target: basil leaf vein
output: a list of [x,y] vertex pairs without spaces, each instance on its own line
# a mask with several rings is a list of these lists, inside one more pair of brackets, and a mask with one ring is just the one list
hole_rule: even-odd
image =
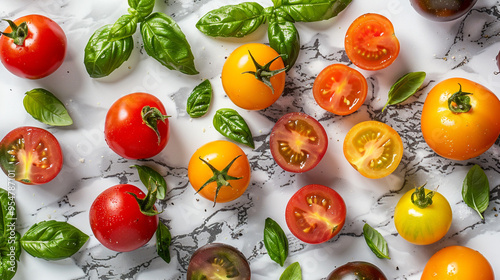
[[381,258],[390,259],[389,255],[388,246],[386,241],[380,233],[369,225],[370,224],[365,223],[363,227],[363,234],[366,242],[369,247],[374,254],[379,258]]
[[63,103],[53,94],[47,90],[41,88],[37,88],[27,92],[23,100],[24,107],[27,112],[34,118],[39,121],[46,124],[54,126],[67,126],[73,124],[73,121]]
[[336,16],[350,4],[352,0],[273,0],[276,10],[281,10],[296,22],[312,22],[326,20]]
[[276,221],[270,218],[265,219],[264,238],[264,244],[267,251],[271,259],[279,264],[283,266],[288,255],[289,251],[289,243],[287,238],[283,230]]
[[290,70],[295,63],[298,57],[300,49],[300,41],[299,34],[294,24],[295,23],[290,22],[278,17],[272,17],[269,19],[268,32],[268,38],[270,46],[275,50],[281,55],[284,62],[287,67],[287,71]]
[[397,80],[391,87],[388,94],[388,101],[382,110],[383,112],[388,105],[395,105],[403,102],[416,93],[418,89],[422,86],[426,76],[426,72],[411,72],[406,74]]
[[167,190],[167,184],[165,180],[162,175],[152,168],[147,166],[137,165],[131,166],[138,170],[139,177],[141,181],[145,186],[151,192],[156,190],[156,198],[161,199],[165,199]]
[[299,263],[298,262],[294,262],[296,263],[293,263],[287,267],[280,277],[280,280],[302,280],[302,271]]
[[210,81],[206,79],[195,87],[188,98],[186,110],[189,115],[193,118],[198,118],[203,116],[207,113],[211,103],[212,97],[212,87]]
[[123,39],[132,36],[135,32],[137,28],[138,22],[138,18],[132,15],[128,14],[126,15],[122,15],[113,25],[110,30],[108,37],[108,39],[110,42]]
[[151,14],[154,8],[155,2],[155,0],[128,0],[129,7],[130,7],[129,11],[132,15],[137,14],[138,18],[139,21],[143,21],[147,16]]
[[476,211],[483,220],[484,216],[481,214],[488,208],[490,197],[490,191],[489,182],[487,177],[485,173],[480,166],[476,164],[469,170],[463,182],[462,193],[462,197],[465,203],[470,207]]
[[228,108],[223,108],[218,110],[214,116],[213,120],[213,124],[216,130],[224,136],[239,143],[246,145],[252,148],[255,148],[253,139],[252,134],[247,124],[243,118],[236,110]]

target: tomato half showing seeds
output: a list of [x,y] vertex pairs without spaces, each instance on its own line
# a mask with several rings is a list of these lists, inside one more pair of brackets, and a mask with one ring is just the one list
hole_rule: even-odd
[[400,45],[398,40],[394,33],[394,28],[390,20],[383,16],[378,14],[369,13],[358,17],[350,26],[347,31],[345,38],[345,47],[346,53],[351,62],[362,69],[369,70],[379,70],[387,67],[395,61],[400,51]]
[[424,139],[431,149],[439,155],[452,160],[467,160],[479,156],[489,149],[496,141],[500,134],[500,100],[492,91],[479,84],[464,78],[452,78],[441,81],[433,87],[426,98],[421,115],[421,128]]
[[288,227],[294,236],[306,243],[315,244],[326,242],[339,233],[345,223],[346,213],[346,206],[342,197],[334,190],[326,186],[317,184],[311,184],[303,187],[294,194],[289,201],[286,207],[285,216],[286,222]]
[[316,78],[313,87],[313,94],[316,101],[322,108],[332,113],[339,115],[347,115],[352,113],[359,109],[366,99],[368,88],[366,79],[360,72],[343,64],[332,64],[323,69]]
[[402,140],[398,133],[391,127],[384,123],[376,121],[366,121],[357,124],[349,130],[344,140],[343,147],[344,156],[351,165],[360,173],[365,177],[375,179],[384,177],[395,171],[401,161],[403,154],[403,145]]
[[62,64],[66,54],[67,40],[64,32],[58,24],[49,18],[41,15],[28,15],[12,21],[5,30],[0,38],[0,59],[8,71],[22,78],[37,79],[45,77],[56,71]]
[[63,162],[63,155],[58,141],[53,134],[48,131],[41,128],[25,126],[14,129],[5,136],[0,143],[0,159],[2,169],[7,176],[16,180],[24,184],[34,185],[43,184],[48,182],[55,178],[62,168]]
[[192,256],[189,263],[187,273],[187,280],[214,279],[251,280],[251,272],[248,261],[240,251],[234,247],[226,244],[218,243],[212,243],[203,246],[196,250]]
[[152,157],[160,153],[166,147],[169,137],[169,120],[162,102],[156,97],[147,93],[138,92],[123,96],[113,103],[107,114],[105,124],[105,139],[107,144],[114,152],[123,157],[129,159],[143,159]]
[[139,199],[143,199],[146,195],[137,187],[129,184],[120,184],[109,188],[102,192],[94,201],[90,208],[89,214],[90,226],[95,236],[99,241],[103,245],[108,249],[120,252],[126,252],[134,250],[146,244],[152,237],[158,226],[158,215],[148,216],[141,212],[138,202],[131,193],[135,194]]
[[326,132],[322,125],[314,118],[304,113],[298,112],[293,112],[285,115],[278,120],[271,131],[270,138],[270,148],[273,158],[280,167],[289,172],[300,173],[308,171],[314,168],[321,160],[326,152],[328,145],[328,140]]
[[442,249],[435,253],[428,261],[421,276],[420,280],[453,280],[462,279],[466,280],[470,279],[491,280],[495,279],[493,268],[486,258],[479,252],[470,248],[462,246],[450,246]]
[[370,263],[361,261],[353,261],[355,262],[350,262],[338,267],[334,270],[328,275],[327,280],[388,280],[384,274],[378,267]]

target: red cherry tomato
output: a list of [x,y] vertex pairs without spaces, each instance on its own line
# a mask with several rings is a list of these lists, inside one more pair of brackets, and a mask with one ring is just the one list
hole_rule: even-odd
[[[11,72],[19,77],[31,79],[37,79],[45,77],[53,73],[60,67],[64,60],[66,53],[67,40],[64,32],[60,26],[52,20],[42,15],[28,15],[18,19],[13,22],[16,27],[14,33],[11,26],[7,27],[0,38],[0,59],[5,67]],[[11,39],[9,36],[16,37]]]
[[[105,129],[105,139],[109,147],[120,156],[129,159],[141,159],[153,157],[162,151],[165,147],[169,138],[169,123],[164,106],[159,99],[150,94],[144,93],[132,93],[117,100],[110,108],[106,116]],[[157,132],[152,128],[157,125]]]
[[89,212],[90,226],[95,236],[99,242],[109,249],[120,252],[126,252],[134,250],[146,244],[152,237],[158,226],[158,216],[148,216],[143,214],[140,210],[139,205],[135,198],[129,193],[134,193],[140,199],[144,198],[145,194],[138,188],[132,185],[126,184],[121,184],[108,188],[97,197],[92,204]]

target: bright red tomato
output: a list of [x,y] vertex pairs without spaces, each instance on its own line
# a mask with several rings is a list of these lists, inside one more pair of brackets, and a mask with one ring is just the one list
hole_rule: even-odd
[[378,14],[369,13],[358,17],[350,26],[347,31],[345,38],[345,47],[346,53],[352,63],[361,68],[367,70],[380,70],[392,64],[396,59],[400,50],[400,45],[398,40],[394,33],[394,28],[390,20],[383,16]]
[[127,95],[117,100],[110,108],[106,116],[105,129],[105,139],[109,147],[120,156],[129,159],[141,159],[153,157],[162,151],[165,147],[169,138],[169,121],[166,115],[166,111],[160,100],[151,94],[138,92]]
[[31,79],[37,79],[45,77],[56,71],[60,67],[64,60],[66,54],[67,40],[64,32],[60,26],[52,20],[42,15],[27,15],[14,21],[15,28],[14,33],[11,26],[7,27],[0,39],[0,59],[5,67],[11,72],[19,77]]
[[4,137],[0,143],[0,159],[2,169],[6,175],[22,183],[32,185],[43,184],[48,182],[55,178],[62,168],[63,162],[63,155],[58,140],[49,131],[35,127],[20,127],[11,131]]
[[120,184],[107,189],[96,198],[91,206],[89,213],[90,225],[95,236],[103,245],[109,249],[120,252],[126,252],[134,250],[144,245],[151,239],[157,228],[159,219],[157,215],[153,216],[144,215],[140,210],[139,205],[135,198],[130,193],[136,194],[138,198],[142,199],[146,195],[138,188],[129,184]]
[[368,90],[367,82],[364,76],[358,71],[343,64],[332,64],[323,69],[314,81],[313,90],[313,94],[316,101],[322,108],[332,113],[339,115],[347,115],[353,113],[361,107],[366,98]]
[[285,115],[276,122],[271,132],[270,139],[270,147],[271,153],[277,164],[285,170],[290,172],[299,173],[308,171],[315,167],[321,160],[326,152],[328,145],[328,140],[326,132],[322,125],[314,118],[304,113],[294,112]]
[[346,214],[346,206],[341,196],[334,190],[325,186],[316,184],[312,184],[304,187],[297,191],[290,199],[286,207],[285,217],[287,225],[290,230],[296,237],[304,242],[312,244],[317,244],[325,242],[329,240],[340,232],[345,222]]

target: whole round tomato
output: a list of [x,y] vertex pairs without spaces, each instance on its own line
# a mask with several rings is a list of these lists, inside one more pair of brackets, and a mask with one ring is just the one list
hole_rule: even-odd
[[250,183],[251,171],[248,159],[246,155],[240,147],[232,142],[221,140],[217,140],[205,144],[195,151],[190,160],[188,166],[188,177],[191,184],[195,191],[205,198],[214,201],[214,204],[218,202],[229,202],[241,196],[245,191]]
[[286,207],[285,214],[286,223],[292,234],[304,242],[312,244],[318,244],[328,241],[340,232],[345,222],[346,216],[346,206],[344,201],[340,195],[334,190],[326,186],[317,184],[311,184],[303,187],[294,194],[290,199]]
[[24,184],[33,185],[43,184],[48,182],[55,178],[62,168],[63,162],[63,155],[58,141],[53,134],[48,131],[41,128],[25,126],[17,128],[8,133],[0,142],[0,160],[2,169],[7,176],[16,180]]
[[421,15],[428,19],[436,21],[450,21],[458,18],[462,16],[472,9],[477,0],[409,0],[414,9]]
[[189,263],[187,273],[187,280],[208,279],[221,279],[244,280],[251,280],[251,272],[248,261],[240,251],[232,246],[220,243],[212,243],[203,246],[196,250],[192,256]]
[[470,248],[462,246],[450,246],[442,249],[435,253],[428,261],[421,276],[420,280],[467,280],[472,279],[491,280],[495,279],[493,268],[485,257],[479,252]]
[[12,73],[22,78],[37,79],[45,77],[53,73],[60,67],[64,60],[66,53],[67,40],[64,32],[60,26],[52,20],[44,16],[35,14],[24,16],[12,22],[5,30],[0,38],[0,59],[5,67]]
[[239,47],[232,52],[224,64],[221,77],[224,90],[234,104],[244,109],[251,110],[259,110],[267,108],[275,102],[282,94],[284,89],[286,76],[284,62],[276,51],[270,47],[266,45],[258,43],[249,43]]
[[151,216],[147,216],[141,212],[138,202],[131,193],[135,194],[139,199],[143,199],[146,195],[137,187],[129,184],[120,184],[109,188],[104,191],[96,198],[91,206],[89,213],[90,226],[95,236],[99,241],[103,245],[109,249],[120,252],[126,252],[134,250],[144,245],[151,239],[157,228],[159,219],[157,215]]
[[161,152],[165,147],[169,138],[169,123],[164,106],[159,99],[152,95],[147,93],[138,92],[123,96],[114,103],[110,108],[107,114],[105,124],[105,138],[106,142],[111,149],[119,155],[128,159],[141,159],[153,157]]
[[441,239],[448,231],[452,222],[452,211],[450,205],[445,197],[436,191],[430,191],[423,186],[414,190],[410,190],[403,195],[398,202],[395,208],[394,221],[396,228],[400,236],[411,243],[419,245],[426,245],[431,244]]
[[313,94],[316,101],[322,108],[332,113],[339,115],[347,115],[352,113],[359,109],[366,99],[368,88],[366,79],[360,72],[343,64],[332,64],[323,69],[316,78],[313,87]]
[[452,160],[465,160],[479,156],[491,147],[495,142],[500,134],[500,101],[495,94],[480,84],[461,78],[451,78],[443,81],[434,86],[428,94],[421,113],[421,129],[425,140],[431,149],[439,155]]
[[346,53],[352,63],[364,70],[379,70],[387,67],[395,61],[400,51],[400,45],[398,40],[394,33],[394,28],[390,20],[380,14],[368,13],[359,17],[351,24],[346,33],[345,38],[345,47]]
[[344,155],[347,160],[359,173],[368,178],[376,179],[384,177],[395,171],[401,161],[403,154],[403,145],[400,135],[391,127],[384,123],[376,121],[364,121],[351,128],[344,139],[343,148]]
[[305,172],[314,168],[321,160],[326,152],[328,145],[328,140],[326,132],[322,125],[314,118],[304,113],[298,112],[293,112],[285,115],[278,120],[271,131],[269,143],[272,156],[278,165],[285,170],[290,172],[299,173]]
[[376,266],[370,263],[361,261],[356,261],[352,262],[349,262],[337,268],[331,272],[328,276],[326,280],[387,280],[387,279],[383,272]]

